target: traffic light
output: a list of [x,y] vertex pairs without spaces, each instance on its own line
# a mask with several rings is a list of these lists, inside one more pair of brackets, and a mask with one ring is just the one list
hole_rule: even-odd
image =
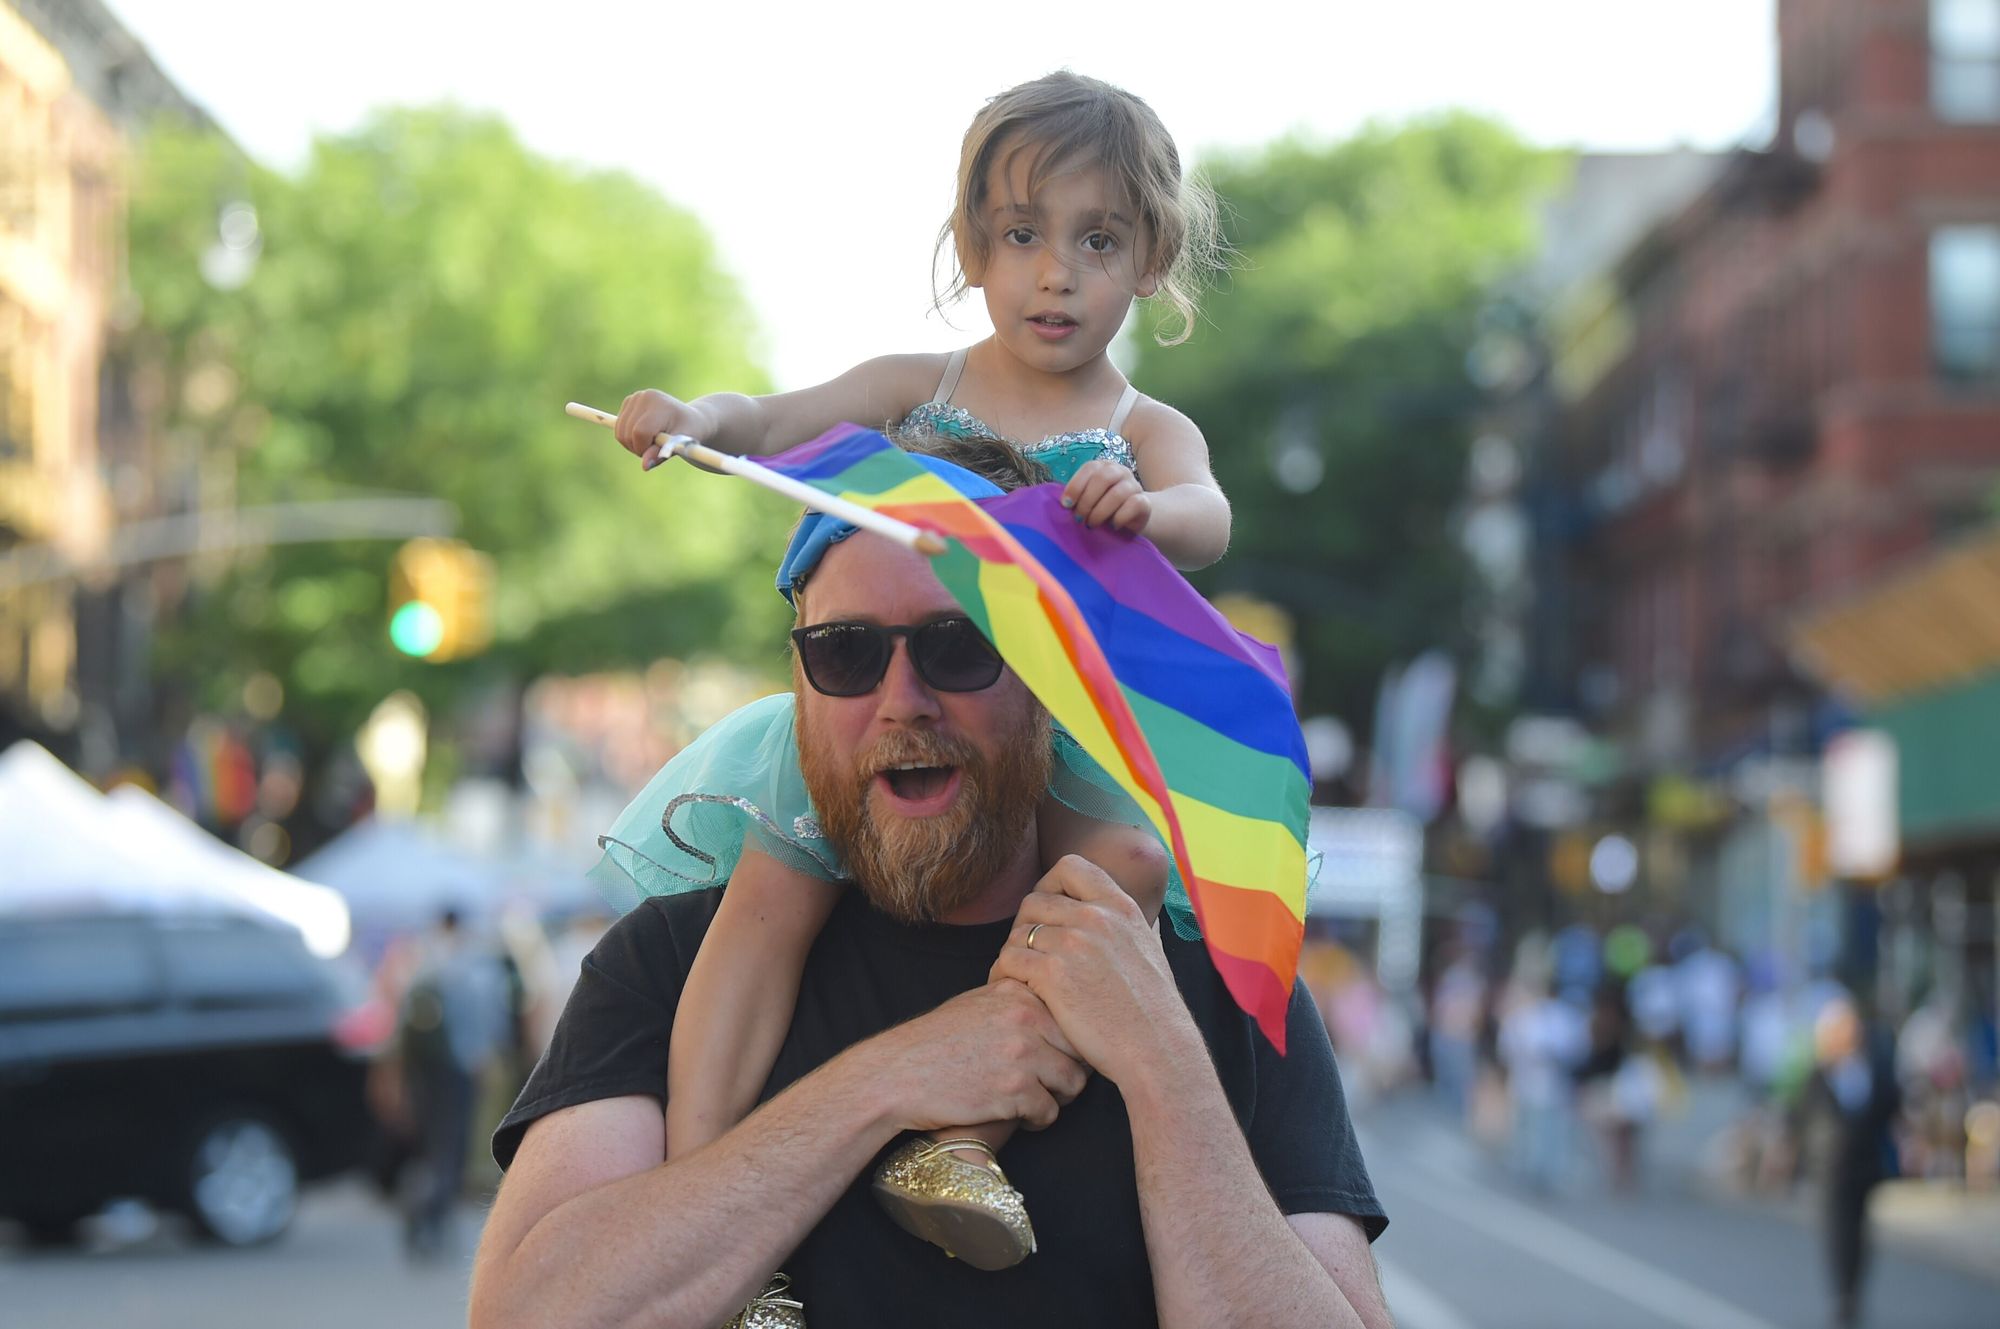
[[472,656],[485,648],[491,639],[490,605],[493,571],[490,558],[458,540],[420,538],[407,541],[397,553],[391,572],[389,635],[392,645],[402,653],[436,663]]

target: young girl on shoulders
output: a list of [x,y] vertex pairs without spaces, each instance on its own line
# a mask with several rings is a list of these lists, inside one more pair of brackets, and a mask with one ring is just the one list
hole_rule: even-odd
[[[1196,425],[1170,406],[1136,392],[1106,354],[1136,299],[1160,298],[1181,322],[1173,345],[1191,332],[1197,291],[1221,255],[1212,196],[1184,176],[1175,144],[1145,102],[1101,81],[1063,72],[1002,92],[977,115],[963,141],[954,206],[938,242],[956,255],[958,276],[945,298],[980,290],[995,329],[991,337],[953,354],[884,355],[815,387],[758,398],[723,392],[686,402],[650,388],[625,399],[615,429],[622,445],[655,465],[660,433],[683,434],[732,453],[767,454],[790,448],[844,421],[885,422],[903,434],[1007,438],[1064,484],[1063,502],[1084,522],[1148,538],[1184,570],[1212,564],[1228,546],[1230,514]],[[754,704],[710,729],[657,776],[605,840],[611,857],[649,893],[728,885],[686,983],[672,1033],[666,1115],[669,1156],[683,1155],[730,1129],[755,1103],[789,1027],[807,951],[833,908],[840,870],[800,797],[788,696]],[[1027,1212],[993,1156],[1012,1128],[978,1127],[909,1142],[881,1167],[874,1190],[900,1224],[981,1268],[1006,1268],[1034,1249]],[[1148,830],[1084,816],[1073,803],[1102,812],[1102,798],[1064,799],[1060,774],[1037,817],[1044,864],[1073,852],[1097,862],[1156,918],[1168,885],[1168,859]],[[1098,790],[1113,786],[1061,736],[1057,764]]]

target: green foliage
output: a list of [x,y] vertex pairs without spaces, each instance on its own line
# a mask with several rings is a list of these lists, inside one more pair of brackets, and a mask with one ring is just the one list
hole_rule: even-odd
[[[1198,580],[1210,591],[1245,591],[1285,605],[1298,621],[1306,708],[1366,721],[1382,666],[1433,645],[1458,646],[1465,601],[1464,569],[1449,517],[1462,492],[1466,446],[1479,395],[1465,369],[1477,319],[1496,283],[1526,257],[1535,238],[1534,206],[1553,185],[1557,160],[1482,117],[1453,113],[1394,128],[1374,127],[1330,147],[1294,140],[1208,164],[1240,265],[1205,305],[1202,330],[1181,348],[1139,345],[1135,377],[1146,390],[1186,412],[1205,431],[1216,475],[1235,509],[1231,552]],[[1301,494],[1280,485],[1275,466],[1280,453],[1308,451],[1324,469],[1316,486]]]
[[[459,535],[496,559],[495,645],[484,659],[436,667],[400,657],[386,640],[387,578],[395,540],[287,545],[239,556],[162,645],[160,665],[208,688],[214,706],[256,668],[278,673],[299,721],[324,741],[344,736],[388,690],[411,686],[436,707],[484,676],[604,668],[673,653],[713,651],[762,660],[784,616],[768,577],[789,513],[785,504],[742,484],[676,466],[645,476],[605,430],[565,418],[561,405],[574,398],[614,410],[628,390],[651,383],[689,394],[766,387],[750,356],[753,322],[696,220],[628,177],[552,162],[527,151],[499,121],[451,109],[383,112],[354,134],[320,141],[295,176],[259,169],[216,140],[163,129],[147,140],[137,162],[129,227],[131,280],[139,314],[126,353],[160,368],[169,444],[180,459],[198,458],[208,503],[255,504],[392,495],[442,497],[457,508]],[[263,247],[247,284],[220,290],[201,270],[225,206],[254,204]]]

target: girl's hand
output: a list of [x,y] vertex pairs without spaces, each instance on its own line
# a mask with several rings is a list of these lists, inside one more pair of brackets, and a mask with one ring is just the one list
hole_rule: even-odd
[[1113,461],[1101,459],[1085,463],[1065,486],[1062,502],[1087,526],[1096,527],[1107,524],[1131,535],[1142,535],[1152,514],[1151,501],[1132,470]]
[[661,461],[661,449],[655,437],[662,433],[688,435],[705,440],[707,424],[698,408],[657,390],[645,389],[631,394],[623,401],[614,426],[617,439],[627,450],[641,457],[646,469],[651,469]]

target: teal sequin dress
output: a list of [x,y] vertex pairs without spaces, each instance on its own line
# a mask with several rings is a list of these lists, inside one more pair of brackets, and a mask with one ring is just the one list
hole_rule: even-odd
[[[724,717],[666,763],[598,841],[605,853],[591,875],[614,905],[627,909],[645,896],[693,891],[726,884],[747,844],[794,871],[831,883],[847,878],[836,850],[823,834],[800,773],[795,741],[793,696],[785,693],[761,698]],[[1134,801],[1059,725],[1055,728],[1050,794],[1066,805],[1098,821],[1152,829]],[[1065,483],[1088,461],[1106,458],[1137,471],[1131,446],[1118,431],[1137,393],[1129,388],[1109,426],[1060,434],[1020,449]],[[998,437],[985,423],[948,401],[962,366],[963,351],[955,353],[934,399],[911,410],[902,427],[949,437]],[[1191,905],[1178,871],[1170,869],[1165,911],[1182,937],[1199,937]]]

